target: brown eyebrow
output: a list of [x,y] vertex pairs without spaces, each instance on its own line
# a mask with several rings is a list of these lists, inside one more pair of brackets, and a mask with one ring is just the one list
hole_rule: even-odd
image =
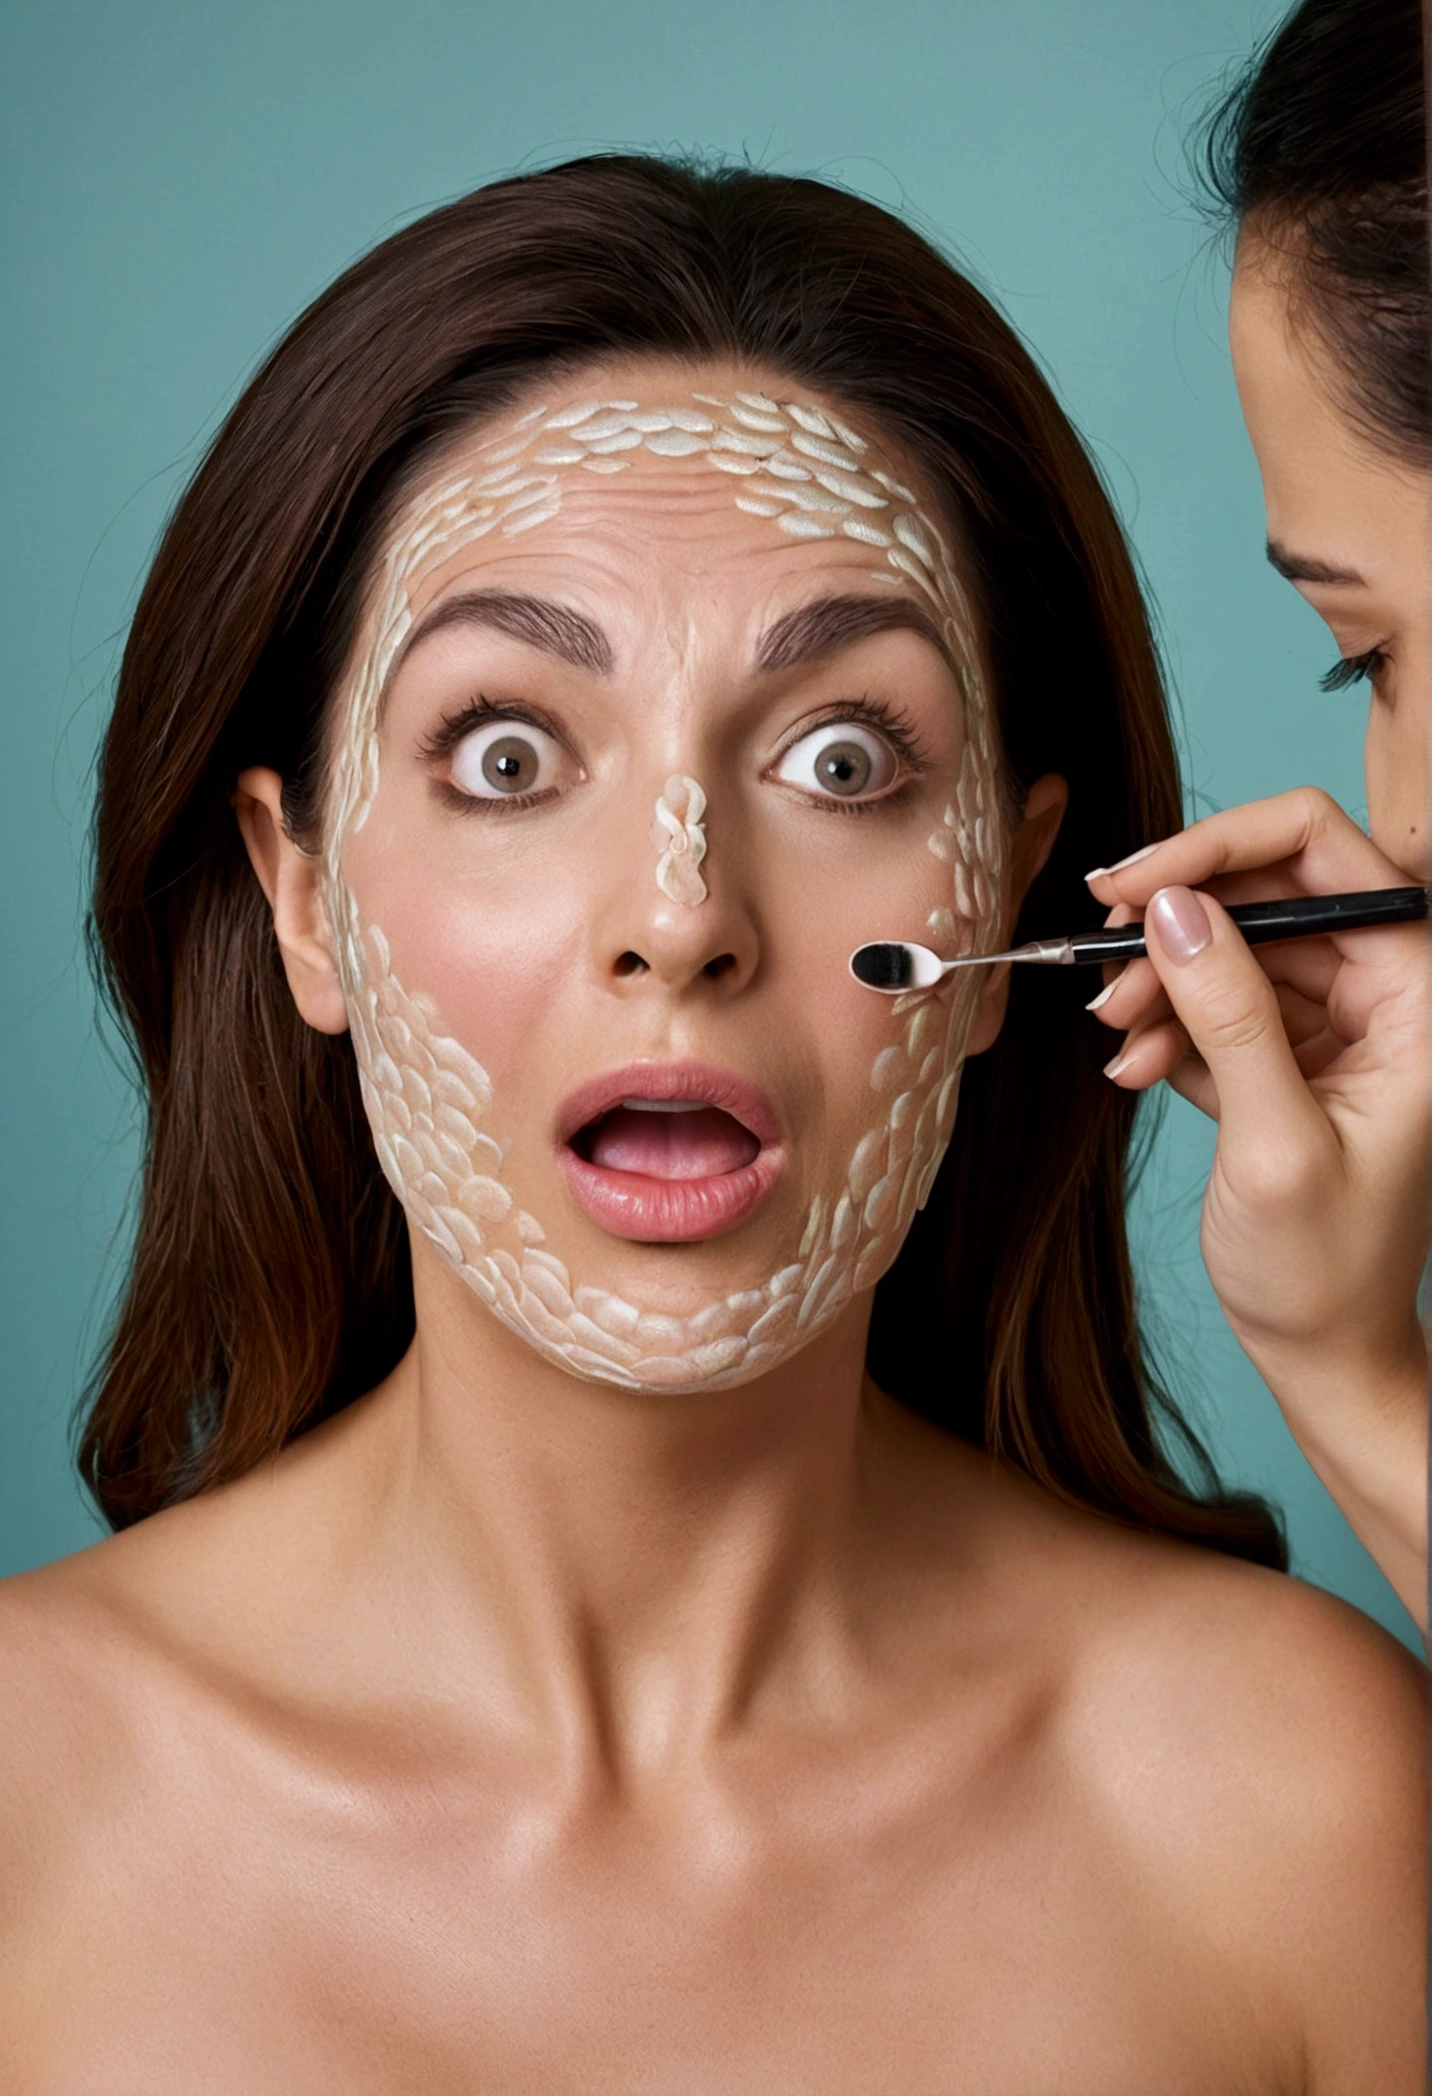
[[605,675],[613,671],[613,651],[604,633],[592,620],[559,603],[533,595],[495,590],[469,591],[441,602],[416,625],[403,650],[402,660],[422,641],[445,628],[462,625],[477,626],[502,632],[574,666]]
[[1364,585],[1364,578],[1357,572],[1289,552],[1277,542],[1269,539],[1266,546],[1267,559],[1278,573],[1292,583],[1304,582],[1333,585]]
[[[446,599],[419,621],[402,650],[400,662],[431,635],[454,626],[477,626],[505,633],[577,667],[608,676],[615,665],[610,642],[594,621],[555,601],[523,593],[478,589]],[[820,598],[781,617],[762,635],[757,648],[757,666],[768,674],[787,671],[882,632],[908,630],[928,641],[952,668],[951,653],[935,620],[919,605],[907,599],[840,595]]]
[[952,668],[952,656],[938,624],[921,606],[907,599],[846,595],[825,597],[782,616],[762,635],[757,654],[758,666],[766,672],[785,671],[851,645],[869,635],[896,630],[912,631],[929,642]]

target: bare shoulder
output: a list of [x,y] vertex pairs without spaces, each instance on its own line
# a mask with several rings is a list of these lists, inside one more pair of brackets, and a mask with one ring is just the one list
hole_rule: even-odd
[[114,1783],[123,1754],[123,1676],[115,1670],[116,1625],[91,1562],[107,1548],[99,1544],[76,1556],[0,1582],[0,1918],[0,1939],[6,1938],[26,1914],[76,1834],[76,1819],[86,1803]]
[[317,1430],[279,1459],[201,1495],[168,1507],[66,1559],[0,1582],[0,1934],[38,1875],[55,1883],[98,1828],[162,1826],[173,1783],[203,1745],[216,1757],[239,1732],[259,1732],[276,1710],[291,1711],[322,1695],[321,1669],[346,1627],[352,1592],[327,1576],[327,1523],[348,1504],[347,1474],[332,1476],[333,1450],[344,1441],[342,1421]]
[[1414,2085],[1419,2033],[1425,1823],[1426,1674],[1403,1646],[1356,1609],[1298,1580],[1210,1552],[1114,1531],[1084,1541],[1084,1572],[1063,1605],[1072,1660],[1061,1722],[1070,1756],[1100,1815],[1151,1886],[1177,1886],[1182,1916],[1287,2007],[1314,2082],[1330,2091]]
[[1018,1473],[998,1464],[987,1469],[986,1504],[997,1508],[988,1543],[1001,1583],[1015,1595],[1015,1621],[1005,1625],[1060,1654],[1070,1721],[1136,1740],[1158,1739],[1172,1758],[1187,1757],[1190,1783],[1215,1751],[1223,1774],[1274,1758],[1288,1786],[1301,1773],[1310,1783],[1366,1763],[1369,1783],[1421,1760],[1427,1672],[1403,1645],[1356,1608],[1300,1579],[1205,1548],[1135,1530],[1058,1501]]
[[1303,1829],[1320,1809],[1346,1818],[1348,1792],[1354,1786],[1370,1818],[1380,1802],[1409,1807],[1421,1798],[1426,1672],[1392,1636],[1344,1601],[1297,1579],[1201,1549],[1115,1534],[1104,1540],[1096,1583],[1099,1611],[1082,1638],[1082,1703],[1091,1724],[1106,1722],[1131,1743],[1157,1738],[1193,1804],[1232,1783],[1243,1786],[1246,1805],[1273,1819],[1291,1813]]
[[176,1577],[176,1542],[192,1522],[160,1516],[31,1572],[0,1581],[0,1938],[32,1915],[41,1886],[55,1886],[84,1851],[92,1828],[122,1820],[142,1787],[146,1736],[179,1695],[180,1674],[166,1645],[162,1618],[147,1600]]

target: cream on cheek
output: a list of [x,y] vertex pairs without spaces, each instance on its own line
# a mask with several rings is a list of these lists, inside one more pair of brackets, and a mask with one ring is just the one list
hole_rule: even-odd
[[[557,514],[572,474],[622,472],[630,452],[704,459],[733,480],[736,505],[796,539],[844,536],[881,551],[877,580],[911,579],[934,604],[966,698],[966,742],[955,795],[926,843],[944,891],[925,916],[925,931],[942,946],[990,949],[996,939],[1005,847],[990,718],[970,613],[941,533],[918,509],[913,493],[866,458],[865,440],[819,408],[740,391],[727,401],[701,393],[674,408],[611,400],[535,409],[479,451],[481,465],[420,498],[389,555],[360,644],[360,666],[342,700],[339,748],[327,826],[326,888],[363,1092],[381,1166],[411,1219],[474,1293],[523,1339],[568,1371],[627,1387],[714,1387],[746,1381],[804,1345],[892,1264],[915,1210],[926,1198],[950,1136],[964,1051],[982,987],[967,970],[934,991],[911,993],[888,1008],[897,1034],[873,1058],[860,1134],[827,1186],[811,1194],[799,1240],[763,1280],[677,1318],[576,1274],[549,1244],[545,1224],[519,1202],[509,1171],[511,1137],[486,1070],[444,1024],[433,996],[400,980],[384,930],[368,921],[344,875],[345,846],[366,820],[378,787],[378,714],[385,680],[409,627],[412,582],[492,530],[512,537]],[[657,886],[672,899],[694,907],[705,898],[705,796],[698,782],[680,773],[667,780],[656,804]]]

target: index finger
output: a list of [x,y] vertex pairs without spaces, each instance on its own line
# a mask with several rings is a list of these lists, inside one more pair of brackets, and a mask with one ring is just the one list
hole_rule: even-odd
[[1259,870],[1266,874],[1268,894],[1331,893],[1406,884],[1406,874],[1389,860],[1329,795],[1317,788],[1305,787],[1208,815],[1172,837],[1149,845],[1113,867],[1096,869],[1085,877],[1097,899],[1111,907],[1119,902],[1139,909],[1163,886],[1203,887],[1216,878]]

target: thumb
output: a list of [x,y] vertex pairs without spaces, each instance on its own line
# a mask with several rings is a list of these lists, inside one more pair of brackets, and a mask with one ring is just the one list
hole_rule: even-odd
[[1213,898],[1180,886],[1157,890],[1145,913],[1145,936],[1149,956],[1176,1015],[1208,1069],[1217,1094],[1220,1144],[1251,1162],[1259,1154],[1270,1164],[1292,1161],[1308,1143],[1327,1143],[1327,1122],[1298,1068],[1272,985],[1229,916]]

